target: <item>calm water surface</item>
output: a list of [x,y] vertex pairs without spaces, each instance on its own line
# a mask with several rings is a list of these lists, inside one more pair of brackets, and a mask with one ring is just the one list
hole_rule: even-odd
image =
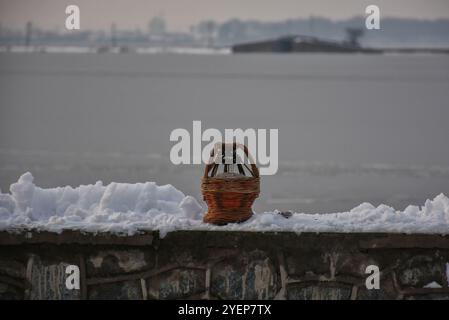
[[44,54],[5,54],[0,54],[0,187],[5,193],[22,172],[32,171],[37,185],[47,187],[93,183],[97,181],[140,182],[154,180],[161,184],[171,183],[186,193],[200,198],[200,182],[203,166],[173,166],[168,159],[171,146],[169,135],[174,128],[185,128],[192,131],[192,120],[201,120],[204,128],[279,128],[280,168],[277,175],[262,178],[262,195],[256,203],[256,210],[289,209],[305,212],[330,212],[350,209],[362,202],[383,203],[402,209],[409,204],[421,205],[441,192],[449,194],[449,55],[248,55],[236,56],[228,55]]

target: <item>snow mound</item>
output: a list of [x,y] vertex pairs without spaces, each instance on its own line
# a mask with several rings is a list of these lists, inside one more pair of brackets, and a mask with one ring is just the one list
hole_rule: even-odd
[[449,234],[449,198],[442,194],[425,202],[424,207],[409,206],[403,211],[398,211],[391,207],[384,205],[376,207],[368,203],[364,203],[347,212],[323,214],[307,214],[303,213],[281,214],[277,211],[273,212],[258,213],[244,223],[221,226],[213,226],[202,222],[203,209],[196,199],[183,193],[170,185],[159,186],[152,182],[131,184],[125,183],[112,183],[105,186],[100,181],[93,185],[84,185],[74,188],[70,186],[46,189],[38,187],[33,183],[33,176],[29,173],[25,173],[10,188],[11,194],[0,193],[0,230],[11,231],[30,229],[55,232],[60,232],[66,229],[78,230],[88,232],[110,232],[131,235],[139,231],[158,230],[163,238],[169,231],[182,230],[215,230],[260,231],[325,232],[375,232]]
[[100,181],[93,185],[82,185],[76,188],[70,186],[45,189],[37,187],[33,182],[33,176],[29,173],[25,173],[10,187],[11,195],[0,193],[0,230],[25,229],[33,229],[60,232],[64,229],[72,229],[95,232],[111,232],[133,234],[140,229],[158,229],[164,234],[176,225],[188,226],[190,218],[198,218],[203,210],[195,198],[185,195],[171,185],[158,186],[153,182],[131,184],[125,183],[114,183],[104,186]]

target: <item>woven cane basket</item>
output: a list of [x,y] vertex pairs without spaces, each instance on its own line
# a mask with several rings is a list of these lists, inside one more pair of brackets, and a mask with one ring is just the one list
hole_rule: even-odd
[[[260,184],[259,171],[256,165],[252,161],[250,165],[243,163],[238,163],[231,165],[222,163],[221,165],[211,161],[214,157],[214,149],[211,152],[211,158],[208,165],[206,165],[201,187],[203,198],[208,206],[208,210],[204,218],[204,222],[219,225],[242,222],[250,218],[253,215],[252,206],[255,200],[259,196],[260,190]],[[247,158],[252,159],[246,146],[234,143],[232,144],[233,152],[233,159],[236,159],[237,148],[241,148]],[[223,172],[219,173],[219,167],[223,167]],[[236,166],[239,172],[233,172]],[[225,144],[223,144],[223,151],[225,148]]]

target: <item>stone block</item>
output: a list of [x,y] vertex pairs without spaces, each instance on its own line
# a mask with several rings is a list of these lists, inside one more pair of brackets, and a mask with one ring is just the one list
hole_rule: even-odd
[[129,249],[127,250],[105,250],[99,251],[93,254],[90,254],[86,261],[87,277],[105,277],[136,272],[149,269],[154,266],[154,255],[141,250],[133,249]]
[[280,288],[281,282],[277,264],[267,253],[257,250],[250,252],[242,252],[241,254],[225,260],[216,264],[212,270],[211,281],[211,295],[218,298],[225,299],[273,299]]
[[326,253],[316,250],[312,251],[304,251],[300,251],[285,253],[286,270],[289,277],[294,278],[300,278],[306,275],[310,276],[311,275],[330,277],[331,273],[329,257]]
[[182,268],[165,272],[149,279],[147,281],[149,297],[156,299],[181,299],[204,293],[206,289],[205,286],[205,270]]
[[383,266],[382,266],[376,261],[375,261],[371,255],[367,254],[352,252],[347,252],[349,253],[344,253],[339,256],[336,262],[336,275],[350,276],[353,277],[364,279],[368,276],[365,272],[367,266],[372,265],[376,265],[382,270]]
[[140,280],[135,280],[131,281],[127,281],[111,283],[95,285],[88,288],[88,298],[94,300],[141,300],[143,296],[142,293],[142,289]]
[[334,283],[327,283],[300,284],[292,284],[288,285],[287,290],[287,296],[289,300],[349,300],[351,297],[352,287],[346,284]]
[[77,300],[81,298],[81,294],[80,290],[74,289],[68,289],[66,286],[66,279],[67,275],[65,272],[68,265],[76,263],[69,261],[62,261],[61,259],[49,260],[41,260],[38,256],[34,256],[31,271],[31,286],[29,298],[32,300]]
[[411,287],[420,288],[434,281],[440,284],[446,284],[446,269],[445,271],[446,261],[439,256],[430,254],[426,255],[421,254],[413,256],[402,264],[399,269],[398,278],[401,287]]

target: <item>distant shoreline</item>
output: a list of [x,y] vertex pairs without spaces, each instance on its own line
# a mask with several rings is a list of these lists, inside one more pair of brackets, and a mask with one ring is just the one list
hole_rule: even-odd
[[[0,53],[67,53],[71,54],[76,53],[90,53],[94,54],[99,53],[120,53],[124,54],[128,53],[141,54],[161,54],[165,53],[172,54],[193,54],[229,55],[233,54],[230,48],[180,47],[171,47],[167,48],[157,47],[147,47],[129,48],[119,47],[115,48],[107,47],[95,47],[73,46],[32,46],[28,47],[24,46],[0,46]],[[449,47],[447,48],[375,48],[378,54],[449,54]],[[263,53],[272,54],[290,55],[313,54],[320,54],[324,53],[335,54],[334,52],[318,51],[312,52],[294,52],[290,53],[268,52],[252,52],[244,53],[245,55],[252,54],[259,54]],[[358,51],[360,52],[341,52],[341,54],[373,54],[369,52]]]

